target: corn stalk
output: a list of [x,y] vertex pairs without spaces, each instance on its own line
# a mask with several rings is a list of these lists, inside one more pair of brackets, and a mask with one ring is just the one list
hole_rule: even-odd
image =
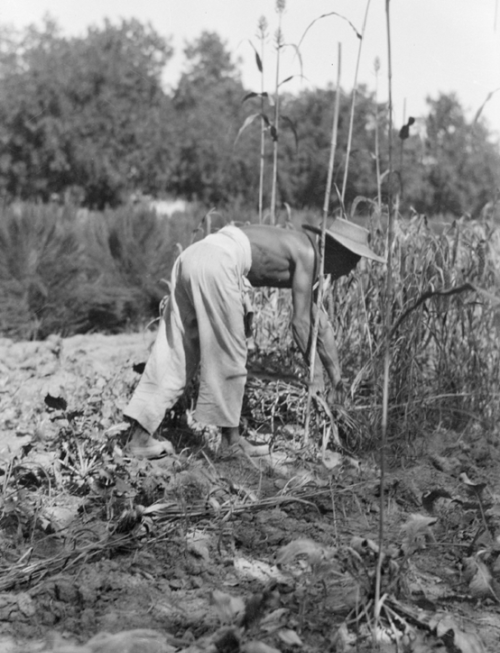
[[282,15],[285,8],[285,0],[277,0],[276,7],[278,14],[278,28],[276,32],[276,64],[275,93],[274,122],[275,132],[273,140],[273,167],[270,215],[271,213],[271,224],[275,224],[276,220],[276,207],[277,185],[278,159],[278,142],[279,128],[278,130],[280,105],[279,100],[279,86],[280,64],[280,56],[283,43],[283,38],[281,26],[282,22]]
[[259,28],[260,50],[260,62],[258,62],[261,79],[261,98],[260,96],[261,111],[260,157],[259,180],[259,196],[258,201],[259,223],[262,223],[263,219],[263,200],[264,178],[265,154],[265,140],[266,124],[263,117],[264,113],[264,76],[263,72],[264,58],[265,42],[267,26],[267,22],[264,16],[259,19],[258,30]]

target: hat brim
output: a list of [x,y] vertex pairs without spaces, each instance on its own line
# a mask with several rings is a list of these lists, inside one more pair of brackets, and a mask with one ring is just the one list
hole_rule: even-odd
[[[326,236],[338,242],[352,252],[362,257],[370,259],[384,264],[387,262],[385,258],[381,257],[374,252],[367,246],[361,243],[356,242],[344,235],[333,233],[327,229],[325,233]],[[303,223],[302,228],[313,232],[321,236],[322,229],[316,226]]]

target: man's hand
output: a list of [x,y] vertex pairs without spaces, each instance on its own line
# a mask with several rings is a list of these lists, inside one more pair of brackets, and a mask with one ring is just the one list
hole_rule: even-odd
[[327,395],[326,399],[329,406],[331,406],[334,404],[343,404],[345,399],[345,387],[343,382],[341,378],[339,378],[335,386],[330,386]]

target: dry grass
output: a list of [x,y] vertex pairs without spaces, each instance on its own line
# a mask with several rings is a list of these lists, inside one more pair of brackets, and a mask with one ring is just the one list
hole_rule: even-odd
[[[393,255],[392,350],[390,412],[391,436],[410,445],[415,435],[438,425],[459,430],[475,423],[485,430],[493,430],[500,414],[500,351],[498,347],[498,308],[480,294],[461,287],[469,283],[494,293],[500,279],[500,235],[498,229],[487,223],[456,221],[439,234],[434,232],[422,216],[409,221],[397,220]],[[337,417],[344,416],[342,429],[348,447],[365,448],[377,441],[381,414],[383,331],[384,282],[385,268],[363,260],[351,276],[336,283],[328,298],[330,314],[333,318],[345,378],[350,388],[342,411],[336,406]],[[291,308],[288,293],[281,291],[258,291],[257,296],[256,340],[258,357],[283,371],[306,379],[288,330]],[[272,387],[272,420],[285,420],[290,417],[284,395],[294,395],[284,386],[280,392]],[[377,251],[384,252],[386,235],[383,223],[374,217],[371,224],[373,248]],[[295,416],[303,415],[304,396],[298,395],[293,402]],[[463,291],[442,294],[457,288]]]

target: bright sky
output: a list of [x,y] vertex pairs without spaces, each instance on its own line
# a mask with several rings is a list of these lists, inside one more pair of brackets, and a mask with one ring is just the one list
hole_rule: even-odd
[[[394,120],[397,127],[410,115],[417,117],[426,114],[425,96],[436,97],[438,93],[455,91],[471,119],[491,92],[500,88],[500,0],[392,0],[390,4],[392,45]],[[226,40],[233,55],[243,58],[243,81],[249,89],[260,91],[260,81],[249,40],[258,47],[256,35],[259,16],[266,16],[271,36],[265,57],[266,89],[272,91],[274,83],[274,52],[272,36],[278,26],[274,0],[86,0],[82,3],[71,0],[0,0],[0,23],[23,27],[31,23],[39,24],[45,14],[51,14],[66,35],[83,35],[88,25],[102,25],[103,20],[135,17],[142,22],[150,22],[160,34],[171,37],[176,53],[166,72],[166,83],[175,83],[182,66],[182,50],[186,41],[192,41],[204,30],[216,31]],[[338,43],[342,43],[341,86],[348,91],[353,86],[359,41],[345,20],[331,15],[314,23],[301,44],[304,80],[299,81],[300,67],[292,47],[282,62],[280,79],[297,74],[297,78],[282,88],[290,90],[336,83]],[[298,44],[308,25],[323,14],[336,12],[346,17],[361,31],[368,0],[287,0],[282,26],[285,42]],[[387,49],[385,0],[371,0],[359,68],[359,80],[375,90],[374,61],[378,56],[381,64],[378,85],[379,100],[387,99]],[[491,128],[500,133],[500,89],[482,111]]]

